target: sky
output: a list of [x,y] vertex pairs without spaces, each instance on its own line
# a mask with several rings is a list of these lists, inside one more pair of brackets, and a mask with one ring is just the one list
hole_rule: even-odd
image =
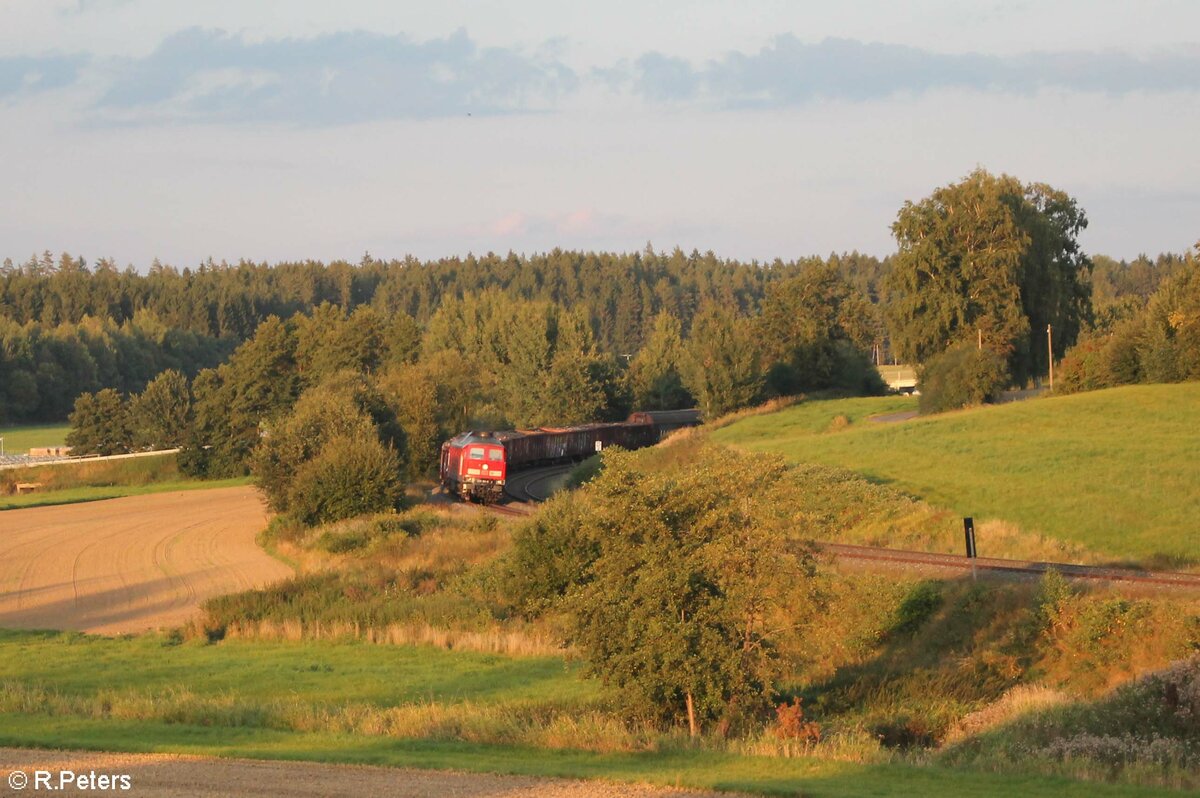
[[992,2],[968,0],[784,0],[417,2],[188,0],[0,0],[0,256],[20,262],[45,249],[146,268],[154,258],[182,268],[205,261],[389,258],[555,249],[712,251],[723,257],[769,261],[855,250],[882,256],[895,250],[890,228],[900,207],[981,167],[1060,188],[1077,199],[1091,222],[1081,238],[1087,252],[1122,258],[1188,249],[1200,239],[1200,8],[1194,0]]

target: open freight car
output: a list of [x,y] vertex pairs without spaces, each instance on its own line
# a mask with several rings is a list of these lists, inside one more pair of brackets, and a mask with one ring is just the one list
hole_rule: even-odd
[[447,490],[469,500],[496,501],[501,499],[508,472],[535,466],[578,461],[611,446],[634,449],[655,444],[673,429],[699,424],[699,411],[643,411],[632,414],[627,421],[619,423],[600,423],[561,428],[542,428],[518,431],[476,431],[466,432],[444,443],[441,450],[440,479]]

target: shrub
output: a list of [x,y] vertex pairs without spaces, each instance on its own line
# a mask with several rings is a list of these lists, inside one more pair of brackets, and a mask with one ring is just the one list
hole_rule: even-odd
[[1128,322],[1118,325],[1107,337],[1085,339],[1069,350],[1057,370],[1056,390],[1069,393],[1101,389],[1139,382],[1144,374],[1139,349],[1142,329],[1137,323]]
[[1009,381],[1006,363],[1001,356],[990,350],[977,348],[974,344],[964,342],[954,345],[925,363],[919,372],[920,406],[921,413],[935,413],[993,401]]
[[333,439],[322,448],[318,456],[298,469],[290,486],[288,503],[291,512],[298,520],[310,525],[329,522],[367,513],[380,512],[395,508],[402,492],[397,479],[400,465],[394,452],[386,448],[373,436],[346,436]]
[[895,622],[892,628],[892,633],[900,635],[910,635],[914,633],[933,616],[942,605],[943,601],[940,582],[927,581],[918,584],[901,603],[897,609]]
[[768,711],[775,682],[783,670],[778,650],[795,626],[794,607],[811,567],[804,554],[785,541],[769,495],[787,467],[779,459],[713,450],[702,467],[668,475],[636,468],[636,454],[616,452],[604,455],[605,471],[590,485],[578,523],[557,532],[599,549],[586,572],[586,580],[568,591],[574,637],[588,661],[589,672],[611,686],[631,718],[687,723],[693,737],[708,723],[723,737]]
[[814,722],[805,720],[800,697],[796,697],[791,704],[783,703],[776,706],[776,724],[773,732],[777,738],[783,740],[798,740],[805,743],[816,743],[821,741],[821,733],[819,725]]
[[[355,383],[335,380],[304,392],[291,414],[269,428],[251,457],[257,483],[271,509],[311,524],[335,520],[362,513],[394,508],[401,489],[399,479],[403,464],[404,433],[381,406],[372,392]],[[316,462],[336,451],[351,471],[339,472],[332,464]],[[390,471],[387,486],[373,482],[386,470]],[[356,486],[353,479],[367,480]],[[331,445],[334,440],[343,441],[336,447]]]
[[1074,393],[1110,387],[1114,384],[1105,367],[1105,342],[1097,339],[1082,340],[1066,353],[1058,368],[1056,390],[1063,393]]
[[518,529],[514,536],[513,549],[507,560],[506,594],[518,610],[529,617],[533,617],[557,603],[570,589],[586,580],[589,569],[599,553],[599,543],[583,530],[581,523],[582,505],[560,496],[548,502],[536,516]]

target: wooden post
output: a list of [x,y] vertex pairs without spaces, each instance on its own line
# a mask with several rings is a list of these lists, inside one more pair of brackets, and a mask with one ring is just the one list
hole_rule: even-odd
[[1050,324],[1047,324],[1047,331],[1048,352],[1049,360],[1049,382],[1050,390],[1054,391],[1054,372],[1053,359],[1054,359],[1052,343],[1052,329]]
[[686,705],[688,718],[690,737],[694,738],[698,736],[698,729],[695,714],[693,696],[689,689],[686,693]]
[[978,341],[978,348],[981,352],[982,348],[982,332],[981,328],[977,329]]

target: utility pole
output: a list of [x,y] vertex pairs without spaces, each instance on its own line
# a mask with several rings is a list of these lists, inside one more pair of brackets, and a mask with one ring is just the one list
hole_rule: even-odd
[[1047,336],[1049,363],[1049,380],[1050,390],[1053,391],[1054,387],[1054,375],[1052,337],[1052,329],[1050,323],[1047,326]]

